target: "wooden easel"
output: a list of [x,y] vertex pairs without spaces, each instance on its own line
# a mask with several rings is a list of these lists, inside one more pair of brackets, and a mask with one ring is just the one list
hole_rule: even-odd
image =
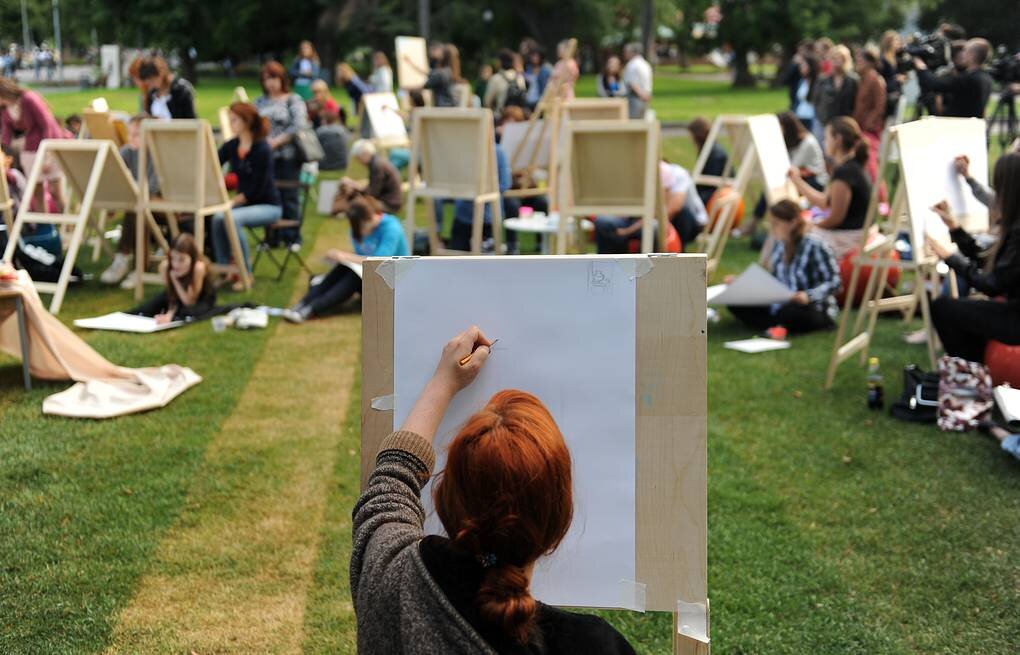
[[[139,234],[144,237],[146,226],[153,228],[158,240],[162,239],[150,213],[139,209],[139,190],[113,143],[107,140],[43,140],[27,181],[25,196],[10,234],[4,257],[4,262],[11,262],[24,224],[59,224],[71,226],[72,230],[58,281],[54,283],[35,282],[38,292],[53,294],[49,311],[56,315],[60,310],[77,254],[95,210],[128,211],[139,211]],[[60,167],[70,186],[80,199],[80,207],[76,213],[31,212],[29,199],[34,198],[37,185],[41,183],[42,169],[48,158]],[[166,248],[164,239],[160,244]]]
[[459,252],[444,249],[437,228],[433,199],[470,199],[474,205],[471,254],[481,254],[485,205],[491,205],[491,227],[497,254],[502,250],[502,205],[498,176],[492,115],[489,109],[431,108],[417,108],[413,114],[412,144],[408,175],[407,216],[404,223],[408,242],[412,242],[415,228],[416,199],[422,198],[426,200],[430,244],[432,254],[453,254]]
[[[219,123],[221,140],[224,142],[228,141],[235,136],[230,126],[229,113],[229,106],[218,108],[218,119]],[[249,97],[244,86],[237,86],[234,90],[231,102],[249,102]]]
[[659,241],[664,248],[667,230],[659,172],[661,156],[660,125],[658,121],[632,121],[595,120],[564,123],[563,179],[556,254],[564,255],[567,249],[568,225],[572,218],[587,215],[640,216],[642,221],[641,253],[651,253],[654,247],[654,220],[658,217]]
[[[535,171],[538,167],[539,156],[545,142],[548,138],[548,176],[546,189],[536,185],[520,189],[511,189],[506,192],[507,197],[531,197],[548,195],[549,211],[557,211],[559,207],[559,162],[558,153],[560,126],[560,91],[563,81],[557,78],[549,81],[539,101],[529,117],[523,137],[513,152],[508,152],[512,176],[527,180],[533,180]],[[565,58],[571,58],[575,55],[577,47],[577,39],[570,38]],[[525,151],[530,143],[532,146],[530,152]],[[533,138],[537,128],[537,138]]]
[[[232,213],[232,204],[226,190],[217,152],[209,122],[197,119],[180,119],[168,121],[147,120],[142,123],[142,146],[139,153],[140,204],[148,216],[154,211],[172,213],[191,213],[194,217],[194,233],[199,251],[203,251],[205,217],[221,212],[225,216],[227,234],[235,264],[228,266],[214,266],[214,270],[239,274],[246,290],[251,288],[252,280],[246,266]],[[136,298],[142,299],[145,263],[142,257],[136,256]],[[148,160],[151,156],[160,186],[160,197],[153,197],[149,185]],[[136,234],[136,253],[143,253],[145,232],[140,228]]]
[[[708,619],[707,562],[707,424],[705,308],[703,255],[664,255],[647,258],[654,262],[648,273],[637,278],[635,373],[637,406],[635,443],[636,449],[636,579],[646,583],[645,610],[674,613],[671,651],[675,655],[710,655],[710,646],[678,633],[677,599],[705,604]],[[394,408],[376,406],[374,398],[392,398],[395,391],[395,347],[397,282],[384,280],[379,267],[396,263],[423,264],[428,262],[396,262],[370,258],[365,262],[363,298],[362,371],[361,487],[366,488],[381,442],[394,428]],[[531,263],[547,265],[552,261],[566,257],[511,258],[523,267]],[[678,360],[691,364],[681,371]],[[458,289],[446,289],[441,291],[456,294]],[[504,261],[510,258],[481,258]]]
[[6,177],[6,167],[2,157],[0,157],[0,212],[3,216],[4,223],[9,235],[14,223],[13,208],[14,201],[11,197]]
[[[839,364],[859,353],[862,365],[866,360],[879,313],[901,311],[906,322],[912,319],[920,306],[930,368],[936,365],[937,338],[931,320],[930,304],[926,284],[939,289],[940,276],[936,270],[939,259],[930,254],[919,237],[924,233],[924,218],[920,215],[930,203],[921,198],[911,199],[908,184],[908,175],[922,178],[914,186],[941,189],[943,182],[916,171],[908,171],[904,155],[905,149],[914,147],[918,141],[930,143],[960,128],[969,129],[977,146],[984,149],[983,123],[974,119],[927,118],[922,120],[889,127],[883,141],[879,161],[879,180],[888,165],[892,164],[894,148],[897,154],[895,161],[899,174],[888,218],[884,225],[879,220],[879,184],[873,186],[858,255],[855,259],[826,376],[825,389],[831,389]],[[913,276],[911,294],[897,295],[888,288],[889,271],[895,267]],[[863,267],[872,268],[854,323],[851,337],[847,338],[850,312]],[[910,232],[913,249],[913,261],[901,261],[892,257],[897,236],[904,228]],[[986,175],[987,167],[982,171],[977,170],[984,164],[979,163],[974,169],[979,179]],[[874,225],[880,227],[878,235],[868,239]]]
[[82,113],[82,119],[88,134],[88,138],[95,139],[106,139],[111,141],[119,148],[126,144],[128,140],[127,128],[123,121],[114,119],[109,112],[97,111],[90,108],[85,108]]
[[560,103],[561,115],[561,120],[566,121],[601,120],[628,120],[627,98],[575,98]]
[[[785,178],[789,165],[789,158],[777,118],[773,115],[744,116],[720,115],[714,122],[698,157],[692,176],[695,184],[712,186],[718,189],[725,186],[733,187],[734,192],[722,206],[714,225],[701,236],[703,248],[708,257],[708,274],[712,274],[717,267],[731,232],[740,199],[747,193],[751,180],[756,176],[764,182],[764,192],[769,206],[784,198],[798,197],[795,187]],[[713,145],[721,139],[725,132],[731,146],[725,169],[720,176],[707,175],[703,172]]]

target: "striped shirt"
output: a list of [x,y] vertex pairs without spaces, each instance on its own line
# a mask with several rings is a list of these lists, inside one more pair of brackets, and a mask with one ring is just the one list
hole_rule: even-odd
[[801,239],[791,260],[787,263],[785,255],[786,245],[784,241],[777,241],[770,257],[770,268],[774,276],[791,290],[806,292],[811,302],[833,317],[838,313],[838,305],[834,297],[841,287],[840,273],[833,253],[829,246],[810,236],[806,236]]

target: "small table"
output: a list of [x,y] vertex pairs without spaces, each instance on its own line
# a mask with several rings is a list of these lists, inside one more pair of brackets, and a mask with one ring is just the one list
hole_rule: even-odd
[[[550,255],[553,251],[552,244],[558,234],[559,226],[559,216],[556,212],[549,215],[540,214],[531,216],[527,218],[508,218],[503,220],[502,224],[507,229],[518,232],[525,232],[548,235],[548,238],[542,239],[541,248],[541,255]],[[567,228],[568,238],[576,232],[576,221],[571,221]],[[582,219],[581,224],[584,229],[589,229],[592,223],[586,219]]]
[[0,285],[0,303],[13,302],[15,308],[16,318],[18,325],[19,339],[20,343],[24,385],[26,390],[31,390],[31,382],[29,356],[29,348],[22,296],[19,290]]

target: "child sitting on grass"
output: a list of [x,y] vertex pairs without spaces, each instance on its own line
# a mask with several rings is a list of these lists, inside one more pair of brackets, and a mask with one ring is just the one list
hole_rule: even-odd
[[130,313],[143,316],[155,317],[157,324],[165,324],[175,320],[200,319],[208,316],[215,307],[216,297],[215,289],[208,275],[209,267],[205,259],[198,250],[194,237],[188,233],[181,233],[173,242],[168,258],[160,264],[159,272],[166,286],[165,290],[133,309]]

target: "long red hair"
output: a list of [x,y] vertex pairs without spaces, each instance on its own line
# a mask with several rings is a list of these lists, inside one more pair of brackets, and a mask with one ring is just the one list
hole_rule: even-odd
[[467,421],[449,447],[446,466],[435,487],[434,500],[437,514],[454,544],[483,562],[486,575],[475,599],[481,619],[521,643],[530,642],[534,632],[537,604],[529,591],[530,579],[526,568],[540,557],[554,550],[566,535],[572,519],[573,506],[570,452],[550,412],[538,398],[523,391],[505,390],[494,395],[486,406]]
[[229,107],[229,111],[235,115],[247,126],[252,138],[252,142],[261,140],[267,137],[270,131],[270,126],[268,121],[265,117],[261,116],[256,108],[253,104],[246,102],[233,102]]

